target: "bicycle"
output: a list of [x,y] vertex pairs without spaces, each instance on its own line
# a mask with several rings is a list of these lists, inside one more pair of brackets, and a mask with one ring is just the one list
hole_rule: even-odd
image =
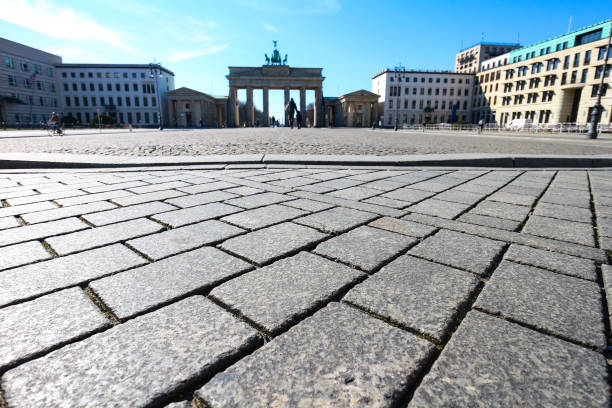
[[59,127],[54,124],[47,124],[46,128],[48,136],[61,136],[65,133]]

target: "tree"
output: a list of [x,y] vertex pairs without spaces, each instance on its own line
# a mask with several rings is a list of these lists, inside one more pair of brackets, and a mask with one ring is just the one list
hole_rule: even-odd
[[99,126],[99,123],[101,122],[102,125],[112,125],[116,124],[116,120],[112,117],[103,113],[101,114],[100,115],[100,121],[98,119],[98,114],[94,115],[93,119],[89,122],[89,126],[94,128]]
[[[239,114],[240,125],[245,124],[247,123],[248,117],[247,108],[247,104],[244,102],[239,102],[238,108]],[[257,122],[258,118],[259,120],[260,125],[263,125],[264,121],[263,112],[258,109],[254,107],[254,117]]]
[[312,103],[308,103],[306,107],[306,119],[305,117],[306,123],[308,123],[312,126],[314,123],[314,103],[310,102]]

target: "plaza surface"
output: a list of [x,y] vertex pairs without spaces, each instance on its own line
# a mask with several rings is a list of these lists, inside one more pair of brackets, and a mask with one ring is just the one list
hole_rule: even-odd
[[12,152],[85,154],[135,156],[179,156],[222,154],[288,154],[391,155],[470,153],[554,154],[575,155],[612,153],[612,135],[604,134],[597,140],[587,140],[584,134],[563,134],[549,133],[527,134],[515,132],[493,132],[480,135],[472,131],[452,131],[430,130],[425,131],[403,130],[395,132],[391,129],[325,128],[320,129],[304,128],[299,130],[286,128],[243,128],[237,129],[157,130],[135,129],[132,133],[124,129],[104,129],[101,134],[97,129],[67,129],[64,137],[48,137],[44,130],[0,131],[0,153]]
[[[611,401],[608,357],[612,282],[612,172],[605,169],[554,170],[330,167],[236,164],[149,168],[0,171],[0,406],[12,407],[152,407],[465,406],[559,406],[608,407]],[[199,133],[174,132],[178,139]]]

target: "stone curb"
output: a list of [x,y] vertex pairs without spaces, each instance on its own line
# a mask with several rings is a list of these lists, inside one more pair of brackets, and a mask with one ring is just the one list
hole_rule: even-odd
[[579,168],[612,167],[612,155],[587,155],[489,154],[468,153],[464,154],[398,155],[383,156],[365,155],[311,155],[253,154],[231,155],[173,156],[121,156],[42,153],[1,153],[0,158],[0,169],[103,168],[193,165],[290,165],[314,166],[321,165],[411,167],[489,167],[502,168]]

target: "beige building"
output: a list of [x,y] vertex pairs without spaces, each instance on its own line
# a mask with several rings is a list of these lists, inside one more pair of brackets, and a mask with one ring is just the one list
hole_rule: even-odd
[[506,126],[514,119],[530,119],[534,124],[549,125],[564,123],[585,124],[590,121],[590,112],[595,103],[598,90],[603,75],[604,78],[604,96],[602,100],[604,111],[600,123],[609,124],[612,120],[612,94],[609,90],[610,86],[610,60],[606,70],[603,69],[606,58],[605,51],[611,29],[612,19],[608,21],[588,27],[526,47],[512,51],[507,56],[508,64],[492,66],[478,73],[474,85],[474,96],[472,104],[474,123],[480,118]]
[[455,72],[460,73],[474,73],[478,72],[483,61],[508,53],[512,50],[520,48],[519,44],[500,43],[480,42],[462,50],[456,55]]
[[328,97],[324,98],[324,104],[326,112],[325,117],[328,126],[366,127],[370,127],[378,116],[378,103],[379,95],[362,89],[361,90],[345,94],[339,97]]
[[165,94],[166,98],[168,116],[166,124],[171,127],[223,127],[227,122],[227,97],[214,97],[207,94],[184,87],[170,91]]

